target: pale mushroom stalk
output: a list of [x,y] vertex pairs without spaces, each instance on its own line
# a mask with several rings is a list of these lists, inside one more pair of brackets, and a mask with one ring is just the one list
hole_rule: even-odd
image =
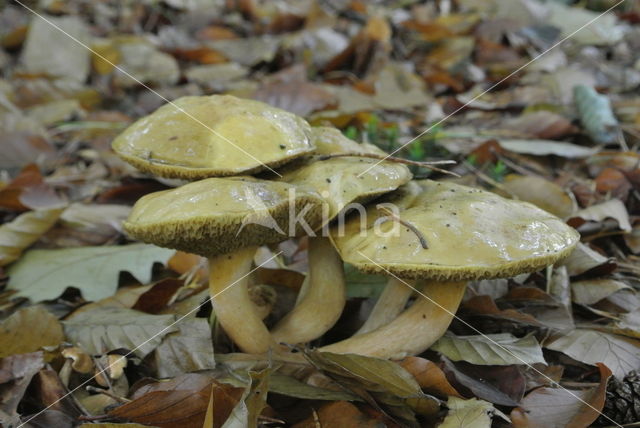
[[435,282],[426,282],[416,300],[411,306],[391,322],[376,329],[321,348],[320,351],[339,353],[351,353],[375,357],[399,359],[409,355],[415,355],[421,353],[441,337],[447,330],[462,299],[466,286],[466,282]]
[[209,282],[210,294],[216,318],[227,334],[245,353],[265,353],[273,343],[268,330],[262,321],[255,304],[251,301],[248,290],[249,274],[257,247],[251,246],[234,252],[209,258],[210,268],[210,278]]
[[346,301],[346,287],[342,260],[327,237],[314,237],[309,239],[309,274],[308,283],[303,295],[292,311],[288,314],[276,325],[271,334],[275,341],[281,343],[302,343],[310,341],[319,337],[335,324],[343,311]]
[[565,257],[572,251],[579,239],[579,234],[560,219],[530,204],[502,198],[492,193],[451,183],[425,180],[407,184],[393,201],[399,209],[395,223],[404,225],[396,233],[388,234],[376,229],[376,225],[387,222],[376,207],[369,207],[366,234],[362,231],[359,217],[354,217],[346,222],[342,231],[334,226],[331,235],[332,241],[344,260],[364,272],[392,276],[400,281],[405,278],[414,279],[425,286],[413,304],[388,324],[320,349],[336,353],[353,353],[385,358],[398,358],[423,352],[444,334],[453,318],[463,296],[466,282],[472,280],[509,277],[523,273],[535,272]]
[[391,276],[364,324],[355,334],[358,335],[370,332],[392,321],[405,309],[406,305],[414,290],[413,289],[415,282],[411,281],[404,282]]

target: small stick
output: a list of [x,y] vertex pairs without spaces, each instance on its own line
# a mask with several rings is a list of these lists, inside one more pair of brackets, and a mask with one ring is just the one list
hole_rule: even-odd
[[457,177],[461,177],[456,173],[439,168],[433,165],[445,165],[456,164],[456,161],[450,160],[433,161],[429,162],[423,161],[415,161],[407,159],[371,153],[360,153],[355,152],[351,153],[339,153],[327,155],[322,155],[317,158],[321,161],[339,157],[361,157],[374,159],[398,163],[416,166],[426,168],[446,174],[452,175]]
[[381,211],[388,216],[388,218],[392,219],[398,222],[412,231],[418,238],[423,249],[428,249],[428,245],[426,239],[422,233],[412,224],[402,219],[390,210],[387,208],[377,204],[376,209]]

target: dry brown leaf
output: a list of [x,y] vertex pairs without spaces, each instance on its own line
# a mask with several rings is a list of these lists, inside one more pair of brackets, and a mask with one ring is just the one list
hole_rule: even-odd
[[64,209],[51,209],[45,210],[27,212],[20,215],[12,221],[4,224],[0,226],[0,266],[4,266],[18,259],[24,250],[34,243],[56,223]]
[[44,182],[44,178],[35,164],[29,164],[23,168],[19,174],[6,186],[0,189],[0,207],[15,211],[25,211],[29,209],[61,207],[63,200],[57,196],[51,187]]
[[397,363],[406,370],[412,374],[422,389],[427,393],[446,397],[451,396],[463,398],[455,388],[448,381],[444,372],[433,362],[423,358],[417,357],[407,357]]
[[391,28],[385,18],[374,16],[367,23],[360,33],[357,34],[349,45],[343,51],[328,62],[323,71],[326,73],[342,70],[350,71],[358,77],[363,79],[374,77],[382,68],[387,61],[390,48]]
[[112,410],[109,414],[115,417],[134,422],[164,428],[202,427],[204,422],[211,395],[213,395],[214,419],[213,428],[221,427],[241,397],[244,389],[216,382],[213,378],[204,375],[194,374],[180,376],[165,382],[159,382],[145,386],[136,391],[132,401]]
[[152,314],[158,314],[171,303],[178,292],[185,285],[183,280],[172,278],[167,278],[154,283],[149,289],[139,296],[137,302],[131,307],[133,309]]
[[486,315],[491,317],[520,323],[533,326],[543,326],[537,319],[530,315],[513,309],[508,309],[502,310],[498,307],[490,296],[481,295],[479,296],[475,296],[464,302],[463,307],[475,314],[482,315]]
[[530,113],[508,120],[502,127],[516,131],[542,139],[557,139],[577,132],[577,128],[565,117],[553,112],[544,110]]
[[6,415],[3,421],[5,424],[17,426],[21,422],[16,412],[18,405],[22,399],[25,392],[33,377],[45,364],[42,352],[38,352],[28,353],[10,356],[0,359],[0,397],[2,397],[0,405],[0,414]]
[[3,345],[0,348],[0,357],[4,357],[16,354],[21,354],[36,351],[46,346],[55,346],[61,343],[65,338],[63,332],[62,326],[56,317],[41,306],[32,306],[18,311],[5,320],[0,325],[0,341]]
[[308,418],[294,425],[293,428],[339,427],[378,428],[384,425],[384,421],[370,416],[362,412],[354,405],[345,401],[337,401],[332,403],[326,404]]
[[580,390],[569,390],[562,388],[550,388],[544,387],[536,389],[527,395],[523,400],[520,406],[513,410],[510,416],[515,428],[587,428],[597,419],[604,405],[606,393],[606,387],[611,371],[603,364],[598,364],[600,371],[600,382],[597,387]]
[[568,193],[555,183],[540,177],[534,176],[525,176],[514,174],[507,175],[502,185],[510,194],[514,195],[521,200],[532,203],[540,208],[561,218],[567,218],[575,211],[575,203]]

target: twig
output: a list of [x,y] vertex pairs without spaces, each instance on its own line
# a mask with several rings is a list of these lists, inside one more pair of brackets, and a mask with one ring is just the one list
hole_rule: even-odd
[[386,214],[388,218],[394,220],[398,222],[412,231],[418,238],[423,249],[428,249],[428,245],[425,237],[414,225],[407,221],[403,220],[390,210],[383,206],[377,204],[376,208]]
[[351,153],[341,153],[319,156],[318,160],[322,161],[334,158],[343,157],[360,157],[380,160],[416,166],[426,168],[446,174],[455,176],[456,178],[461,176],[453,172],[436,167],[433,165],[447,165],[456,164],[456,161],[451,160],[433,161],[429,162],[423,161],[415,161],[407,159],[372,153],[360,153],[355,152]]

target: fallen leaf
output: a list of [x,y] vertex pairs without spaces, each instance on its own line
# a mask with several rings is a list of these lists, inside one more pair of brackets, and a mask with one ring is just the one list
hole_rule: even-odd
[[476,397],[490,402],[495,404],[507,406],[516,406],[524,393],[526,387],[526,383],[524,377],[517,367],[513,365],[509,366],[477,366],[463,362],[454,363],[445,357],[441,357],[444,363],[444,369],[448,379],[460,390],[465,390],[466,394],[470,393]]
[[414,419],[413,413],[409,409],[424,415],[434,415],[439,407],[438,401],[423,393],[419,385],[412,375],[397,364],[387,360],[353,354],[336,354],[327,352],[309,351],[304,353],[308,360],[328,376],[346,388],[351,392],[359,396],[370,404],[375,404],[371,397],[383,404],[391,414],[409,421]]
[[3,423],[8,425],[21,423],[17,410],[19,404],[32,379],[45,364],[42,352],[38,351],[39,352],[25,353],[9,356],[0,359],[0,414],[3,420]]
[[359,397],[342,390],[334,390],[312,385],[302,382],[291,376],[282,375],[277,373],[272,373],[269,382],[269,390],[270,392],[297,398],[309,400],[346,401],[362,401]]
[[605,275],[610,273],[616,269],[617,265],[614,260],[603,256],[586,245],[579,242],[575,249],[561,264],[566,267],[570,276],[576,276],[584,274],[597,275]]
[[599,204],[593,205],[587,208],[577,211],[569,222],[576,218],[582,219],[586,221],[592,221],[599,222],[609,218],[611,218],[617,221],[620,229],[629,233],[632,229],[629,219],[629,215],[625,206],[619,199],[610,199],[609,201]]
[[493,318],[515,322],[533,326],[542,326],[542,324],[534,317],[528,314],[520,312],[514,309],[507,309],[501,310],[490,296],[484,295],[474,296],[463,303],[463,308],[475,314],[488,316]]
[[464,361],[478,365],[500,365],[546,363],[542,354],[542,350],[535,337],[529,336],[519,339],[510,334],[494,334],[478,336],[462,336],[446,335],[439,339],[430,349],[441,353],[453,361]]
[[515,118],[507,120],[502,127],[533,136],[537,138],[547,140],[561,138],[569,134],[577,133],[577,128],[565,117],[553,112],[543,110],[530,113],[524,114]]
[[519,199],[533,204],[544,210],[561,218],[568,218],[575,210],[575,202],[566,191],[556,184],[543,178],[535,176],[525,176],[513,174],[509,174],[504,179],[502,185],[510,194],[515,196]]
[[213,369],[215,365],[211,328],[206,319],[200,318],[182,319],[176,326],[178,331],[170,333],[164,337],[162,341],[155,350],[155,359],[159,377],[174,377],[186,373],[200,370]]
[[569,143],[546,140],[535,140],[503,139],[499,139],[500,146],[509,151],[521,154],[526,154],[538,156],[542,156],[553,155],[571,159],[578,158],[586,158],[594,155],[599,150],[596,148],[589,148]]
[[34,164],[29,164],[23,168],[17,176],[7,185],[0,189],[0,207],[15,211],[26,211],[30,209],[45,209],[60,208],[64,203],[63,199],[57,196],[53,189],[45,183],[44,179],[38,167]]
[[[89,73],[90,52],[80,43],[89,44],[90,34],[88,28],[80,18],[75,16],[56,17],[52,16],[41,17],[37,15],[30,23],[29,30],[21,56],[21,61],[27,72],[36,74],[41,73],[49,76],[75,80],[79,82],[85,81]],[[56,55],[50,55],[51,51],[56,51]]]
[[31,306],[18,311],[3,321],[0,325],[0,341],[3,345],[0,349],[0,357],[4,357],[16,354],[22,354],[36,351],[46,346],[55,346],[64,341],[64,336],[61,324],[56,317],[41,306]]
[[562,32],[562,36],[566,37],[570,36],[576,42],[583,45],[607,45],[612,44],[619,40],[623,37],[622,27],[618,25],[616,14],[602,14],[598,12],[579,7],[570,7],[564,4],[558,3],[551,3],[547,6],[551,9],[551,14],[548,18],[547,23],[559,28]]
[[258,426],[258,419],[264,409],[267,405],[266,402],[269,389],[269,381],[271,370],[269,367],[260,371],[249,371],[249,377],[250,381],[249,385],[245,390],[240,400],[236,405],[222,427],[224,428],[241,428]]
[[561,352],[578,361],[588,364],[594,365],[602,363],[609,367],[617,378],[622,379],[630,370],[636,370],[640,365],[640,341],[617,335],[586,329],[577,329],[566,335],[553,338],[543,344],[545,348]]
[[8,287],[17,291],[15,297],[26,297],[34,301],[41,301],[55,298],[61,295],[67,287],[73,286],[81,290],[86,300],[97,300],[113,295],[117,288],[119,272],[128,270],[140,283],[148,283],[151,278],[151,268],[154,262],[165,263],[175,251],[146,244],[132,244],[124,246],[85,247],[50,250],[32,250],[25,253],[21,259],[10,267],[8,271],[10,278]]
[[168,381],[155,383],[138,389],[134,394],[133,401],[113,409],[109,414],[115,417],[143,424],[164,428],[202,427],[210,399],[213,393],[214,421],[214,428],[221,427],[230,415],[233,408],[242,396],[244,389],[220,383],[208,376],[197,374],[189,374],[174,378]]
[[384,426],[383,422],[375,418],[369,416],[362,412],[354,405],[345,401],[338,401],[321,406],[317,413],[314,409],[314,414],[305,420],[293,425],[293,428],[309,428],[328,427],[342,427],[377,428]]
[[587,280],[571,282],[572,300],[576,303],[587,305],[591,305],[623,289],[631,289],[631,287],[621,281],[604,278],[596,278]]
[[176,278],[166,278],[155,283],[147,290],[139,296],[136,302],[131,308],[135,310],[152,314],[158,314],[168,307],[171,302],[173,302],[177,294],[185,285],[184,281]]
[[491,420],[495,409],[491,403],[473,398],[469,399],[463,399],[455,397],[450,397],[447,402],[447,406],[449,410],[445,418],[442,423],[438,425],[438,428],[485,428],[491,426]]
[[164,336],[177,330],[174,325],[175,317],[171,315],[151,315],[125,308],[103,307],[90,311],[82,312],[77,315],[72,314],[70,318],[63,322],[65,332],[69,340],[78,345],[89,353],[99,355],[120,348],[129,349],[142,359],[161,343]]
[[61,209],[52,209],[50,210],[44,210],[27,212],[20,215],[10,222],[5,223],[0,226],[0,266],[8,265],[18,259],[24,250],[33,244],[57,222],[63,210]]
[[597,419],[604,405],[605,400],[607,383],[611,375],[611,371],[604,364],[598,364],[600,371],[600,384],[596,387],[578,390],[571,390],[563,388],[556,388],[542,387],[534,390],[523,399],[521,406],[513,410],[510,415],[515,428],[587,428]]
[[397,363],[406,370],[412,374],[422,389],[427,393],[445,397],[450,396],[463,398],[448,381],[444,372],[433,362],[423,358],[417,357],[407,357]]

